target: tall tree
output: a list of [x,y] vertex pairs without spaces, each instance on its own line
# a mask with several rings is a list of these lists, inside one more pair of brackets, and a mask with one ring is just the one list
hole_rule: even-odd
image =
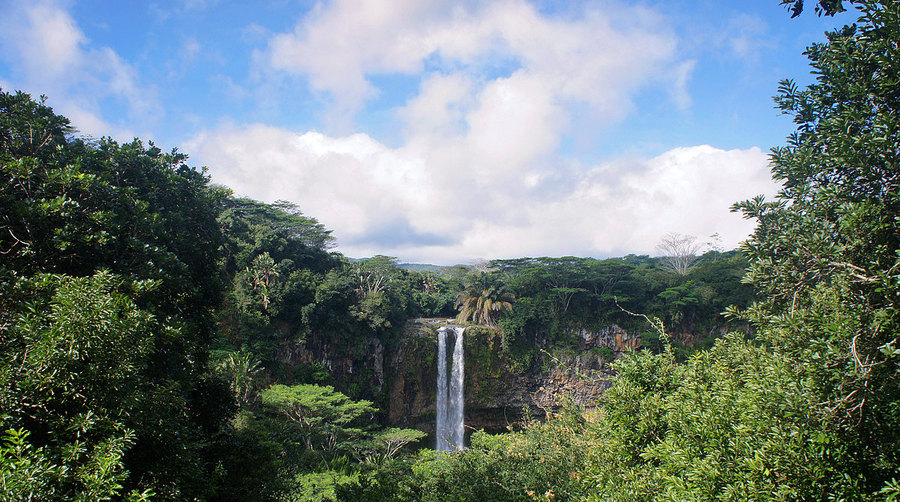
[[458,293],[455,307],[459,310],[458,319],[462,321],[471,321],[495,327],[497,319],[503,312],[512,310],[515,297],[507,288],[505,284],[482,273],[472,281],[466,289]]
[[[221,238],[217,219],[223,192],[210,187],[207,174],[186,164],[186,156],[175,151],[167,153],[137,140],[121,145],[109,139],[94,141],[73,136],[68,120],[26,94],[0,92],[0,286],[2,332],[30,333],[47,345],[37,352],[38,342],[19,343],[1,336],[0,360],[23,363],[54,354],[56,338],[69,339],[64,351],[68,359],[36,372],[44,382],[34,388],[49,390],[65,404],[44,414],[35,414],[25,393],[25,376],[5,366],[1,385],[12,390],[3,410],[12,425],[25,427],[35,448],[77,449],[81,439],[64,434],[48,435],[60,417],[85,418],[110,417],[102,428],[133,431],[122,459],[129,474],[123,485],[152,489],[161,496],[200,496],[205,488],[192,483],[203,477],[199,451],[202,432],[190,411],[199,408],[191,403],[194,387],[201,384],[212,324],[212,309],[220,301],[218,250]],[[95,307],[110,298],[126,298],[147,318],[141,322],[140,347],[122,341],[120,348],[104,350],[129,332],[108,331],[124,318],[121,310]],[[98,298],[76,292],[71,285],[96,277]],[[63,304],[75,313],[68,322],[54,317]],[[18,315],[22,309],[35,308],[31,315]],[[112,392],[116,389],[137,391],[122,395]],[[49,284],[60,284],[55,294]],[[65,369],[82,365],[79,371]]]
[[257,290],[262,300],[262,306],[264,311],[268,311],[270,290],[270,282],[273,281],[280,275],[278,271],[274,260],[270,257],[268,252],[264,252],[253,260],[252,265],[246,270],[249,272],[253,289]]
[[773,177],[784,185],[774,202],[758,197],[735,206],[748,217],[756,218],[759,224],[745,247],[751,261],[748,277],[766,299],[750,310],[750,317],[761,327],[760,336],[775,346],[792,354],[818,394],[820,417],[835,437],[841,438],[840,447],[831,448],[835,469],[873,493],[900,471],[900,314],[896,302],[900,295],[900,155],[900,10],[896,1],[858,1],[859,23],[827,34],[827,42],[813,45],[807,51],[817,81],[803,90],[790,80],[782,81],[776,101],[781,110],[792,117],[798,128],[784,147],[774,149],[771,158]]
[[701,247],[694,236],[684,235],[674,232],[665,235],[657,246],[657,251],[661,253],[661,263],[663,267],[676,273],[683,276],[687,274],[697,261],[698,257],[697,254]]

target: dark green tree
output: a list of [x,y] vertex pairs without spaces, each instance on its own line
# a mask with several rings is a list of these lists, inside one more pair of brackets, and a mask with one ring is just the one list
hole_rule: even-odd
[[352,315],[380,334],[384,331],[403,324],[408,316],[409,299],[413,296],[408,277],[410,273],[398,267],[395,258],[381,255],[374,257],[350,263],[347,269],[353,283],[356,301],[349,311]]
[[[46,411],[28,397],[26,376],[5,367],[7,392],[3,409],[11,426],[24,428],[35,451],[79,451],[76,423],[92,424],[83,437],[117,437],[121,460],[128,475],[122,478],[122,486],[151,489],[162,497],[190,497],[205,494],[201,442],[207,432],[200,426],[196,388],[205,386],[203,374],[212,324],[212,310],[220,300],[218,253],[221,237],[216,219],[224,193],[209,186],[206,174],[185,164],[186,156],[135,141],[121,145],[109,139],[89,140],[73,136],[68,120],[23,93],[0,93],[0,298],[4,301],[2,327],[18,337],[4,338],[1,360],[45,366],[34,389],[49,391]],[[129,330],[109,331],[125,320],[123,307],[100,308],[107,301],[119,306],[128,300],[141,314],[139,345],[128,345]],[[71,321],[53,318],[53,310],[71,304]],[[50,341],[67,338],[66,358],[55,359],[60,353]],[[94,279],[97,298],[77,288]],[[72,431],[57,432],[58,420],[70,419]],[[26,316],[20,314],[28,307],[36,309]],[[96,309],[95,318],[81,313]],[[35,340],[22,342],[26,334]]]
[[[107,272],[85,278],[45,274],[4,284],[0,288],[0,381],[0,424],[5,432],[4,446],[0,446],[0,498],[7,500],[78,500],[101,499],[120,494],[128,473],[123,466],[124,453],[136,441],[132,428],[139,427],[140,409],[154,406],[155,390],[143,373],[153,348],[153,321],[149,314],[138,309],[128,296],[116,290],[122,281]],[[27,480],[22,486],[17,480]]]
[[222,270],[227,292],[218,314],[219,333],[226,350],[249,349],[269,370],[275,366],[275,351],[285,343],[302,338],[309,332],[301,321],[303,308],[315,302],[316,288],[328,271],[341,265],[341,261],[328,250],[333,240],[329,231],[313,218],[305,216],[292,204],[282,201],[270,204],[244,199],[228,197],[224,202],[224,210],[218,220],[223,229]]
[[462,291],[458,293],[455,306],[459,311],[457,318],[463,322],[470,321],[490,326],[495,326],[498,318],[503,312],[512,310],[515,297],[503,283],[485,274],[483,274],[474,278],[470,284]]
[[343,441],[352,441],[361,437],[367,424],[376,410],[370,401],[355,401],[331,387],[306,384],[291,386],[276,384],[261,392],[260,396],[263,404],[275,410],[296,425],[296,429],[307,449],[321,449],[328,452],[333,452],[342,446]]
[[781,111],[793,117],[798,129],[783,147],[774,149],[771,157],[773,177],[784,185],[774,201],[768,202],[761,197],[736,205],[746,216],[757,219],[758,226],[745,248],[751,262],[748,277],[766,299],[750,309],[749,316],[760,328],[760,338],[792,355],[814,386],[819,403],[817,410],[829,435],[841,445],[831,449],[829,459],[845,480],[853,480],[863,492],[873,493],[900,474],[900,338],[900,315],[895,303],[900,295],[900,155],[900,44],[900,11],[896,2],[855,1],[860,16],[858,23],[828,34],[828,42],[812,45],[807,51],[817,82],[801,90],[790,80],[782,81],[776,101]]

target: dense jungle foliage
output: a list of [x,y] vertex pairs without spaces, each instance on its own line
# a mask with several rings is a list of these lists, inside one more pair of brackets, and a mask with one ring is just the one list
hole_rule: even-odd
[[[895,300],[900,294],[898,138],[900,9],[895,2],[853,1],[861,18],[807,51],[818,81],[804,90],[784,80],[775,103],[797,123],[797,132],[772,153],[772,172],[784,187],[773,202],[758,198],[734,205],[759,224],[742,250],[722,252],[713,246],[680,275],[648,255],[605,259],[568,257],[497,260],[484,264],[417,271],[383,255],[355,261],[332,251],[331,231],[289,202],[264,203],[235,196],[188,163],[186,155],[148,145],[79,137],[67,119],[27,94],[0,92],[0,455],[0,500],[896,500],[900,499],[900,351]],[[615,324],[640,335],[644,349],[618,358],[616,383],[591,410],[567,404],[548,417],[504,434],[475,433],[467,450],[451,454],[409,449],[424,433],[385,426],[386,397],[365,371],[340,376],[319,363],[288,358],[297,345],[320,346],[338,357],[361,358],[376,341],[388,351],[397,344],[408,318],[457,316],[463,321],[487,325],[500,334],[507,359],[520,370],[539,369],[546,354],[574,349],[580,333]],[[828,16],[842,10],[841,2],[823,1],[817,6]],[[798,15],[804,4],[785,1]]]

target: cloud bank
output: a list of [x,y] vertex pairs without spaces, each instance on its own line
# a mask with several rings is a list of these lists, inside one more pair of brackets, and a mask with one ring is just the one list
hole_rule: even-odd
[[563,151],[566,140],[583,127],[609,128],[633,110],[633,98],[645,88],[657,89],[670,96],[672,108],[689,108],[691,100],[685,88],[695,63],[677,58],[677,39],[659,16],[647,9],[617,7],[547,15],[525,1],[486,2],[406,2],[402,5],[340,1],[316,7],[289,32],[271,35],[266,50],[255,56],[268,78],[293,78],[330,97],[332,123],[347,124],[378,95],[377,76],[399,74],[418,80],[417,90],[391,112],[402,141],[392,148],[364,133],[327,135],[319,132],[293,131],[261,124],[222,127],[199,134],[185,147],[212,169],[213,179],[253,198],[292,200],[335,231],[340,250],[353,257],[385,253],[406,260],[452,263],[476,259],[536,255],[577,255],[608,256],[632,252],[651,253],[662,235],[672,231],[703,236],[718,232],[729,247],[746,237],[753,226],[728,210],[735,201],[773,191],[764,154],[757,149],[724,151],[708,146],[681,147],[652,158],[630,158],[588,165]]
[[506,173],[501,180],[482,182],[472,173],[473,153],[452,148],[437,152],[410,145],[392,149],[363,134],[336,138],[313,132],[297,133],[261,124],[243,128],[227,127],[197,137],[187,149],[210,164],[214,181],[233,187],[241,194],[269,201],[280,199],[292,200],[335,231],[342,253],[359,257],[382,253],[408,260],[447,264],[502,257],[558,255],[613,256],[634,252],[651,254],[664,233],[674,231],[703,237],[718,231],[726,246],[734,246],[752,231],[752,223],[729,211],[731,203],[773,190],[765,154],[758,149],[724,151],[706,145],[674,149],[651,159],[627,159],[594,166],[559,169],[549,181]]

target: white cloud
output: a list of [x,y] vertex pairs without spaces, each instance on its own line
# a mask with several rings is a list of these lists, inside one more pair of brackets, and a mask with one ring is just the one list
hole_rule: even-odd
[[69,117],[82,133],[98,136],[111,135],[126,140],[133,138],[132,125],[112,124],[103,117],[101,102],[107,98],[115,98],[127,111],[128,123],[151,123],[161,114],[152,88],[141,84],[137,70],[109,47],[92,48],[88,39],[62,5],[53,1],[34,2],[14,1],[9,3],[0,22],[0,57],[16,69],[19,77],[10,79],[15,88],[48,95],[57,112]]
[[766,158],[758,149],[723,151],[705,145],[672,150],[652,159],[623,159],[589,167],[558,153],[566,134],[586,125],[572,122],[574,117],[591,120],[590,127],[609,126],[633,110],[632,98],[644,87],[660,86],[680,109],[688,109],[692,100],[686,88],[696,62],[676,59],[677,40],[665,21],[648,9],[606,5],[602,10],[586,10],[569,17],[547,16],[523,0],[490,2],[408,1],[409,5],[342,0],[318,6],[289,32],[271,36],[266,52],[255,53],[262,77],[284,74],[306,79],[312,89],[332,95],[337,113],[354,114],[377,92],[372,76],[400,73],[419,80],[418,92],[395,110],[403,144],[393,149],[364,134],[330,136],[313,132],[299,133],[264,125],[219,127],[195,138],[184,147],[212,170],[213,179],[255,199],[289,199],[334,230],[341,250],[350,255],[392,254],[412,260],[448,263],[477,258],[567,254],[605,256],[634,252],[652,253],[661,235],[673,231],[701,236],[718,232],[731,247],[747,236],[753,225],[728,211],[731,203],[772,189]]
[[[718,231],[727,247],[735,246],[752,231],[752,223],[729,211],[730,204],[760,193],[774,194],[765,156],[759,149],[725,151],[708,146],[676,148],[652,159],[625,159],[601,165],[563,171],[556,183],[568,188],[547,192],[512,176],[502,183],[483,186],[464,176],[454,181],[439,166],[475,162],[469,155],[452,148],[423,150],[410,145],[392,149],[363,134],[336,138],[313,132],[299,134],[269,126],[257,125],[245,127],[226,126],[200,135],[184,146],[195,160],[210,166],[213,180],[233,188],[240,194],[268,201],[287,198],[334,230],[341,251],[353,257],[381,253],[399,256],[403,259],[444,263],[464,262],[471,259],[539,255],[613,256],[633,252],[652,254],[660,237],[672,231],[704,237]],[[553,164],[567,162],[560,158],[551,158]],[[535,170],[553,171],[546,165]]]
[[68,14],[51,4],[38,2],[22,11],[24,26],[18,28],[16,16],[3,16],[7,19],[3,24],[3,31],[9,34],[4,39],[4,45],[21,54],[22,63],[29,74],[38,75],[42,78],[57,78],[66,74],[66,72],[82,63],[80,44],[85,43],[85,37]]
[[473,84],[472,79],[460,73],[447,75],[437,74],[429,76],[422,82],[419,94],[398,111],[398,116],[406,125],[408,138],[424,137],[433,138],[459,136],[464,130],[465,113],[470,110],[475,100],[472,92]]
[[274,69],[307,76],[313,89],[332,93],[340,111],[354,111],[368,98],[375,94],[376,90],[365,78],[366,73],[398,72],[403,73],[418,72],[422,67],[421,59],[427,55],[428,49],[422,46],[420,37],[409,31],[428,11],[426,2],[411,1],[399,2],[359,2],[347,1],[334,3],[332,8],[320,4],[290,33],[275,34],[269,41],[268,53],[263,58]]
[[493,185],[500,181],[507,181],[511,177],[516,177],[533,161],[553,151],[559,138],[559,131],[565,120],[561,110],[552,102],[552,94],[547,93],[543,80],[520,70],[507,79],[499,79],[486,86],[479,97],[479,106],[466,116],[469,128],[466,140],[466,146],[474,166],[481,167],[476,172],[475,182]]
[[397,187],[407,186],[420,188],[423,184],[402,154],[388,149],[365,134],[358,134],[341,138],[331,138],[315,132],[296,134],[274,127],[258,124],[241,129],[231,126],[202,134],[184,146],[194,159],[211,166],[214,181],[231,187],[238,193],[265,200],[286,199],[297,202],[304,211],[330,224],[346,238],[352,240],[378,227],[388,225],[407,213],[415,197],[396,198]]
[[677,40],[661,18],[642,8],[626,8],[614,18],[609,14],[613,7],[586,11],[578,18],[547,17],[523,0],[462,3],[448,0],[391,2],[362,2],[339,0],[326,5],[320,4],[300,21],[292,32],[272,35],[265,53],[257,53],[257,61],[269,75],[286,74],[305,78],[313,90],[330,94],[333,99],[333,113],[351,116],[368,100],[379,92],[369,77],[387,74],[418,75],[428,67],[444,74],[465,74],[487,87],[493,82],[525,73],[542,87],[542,98],[558,106],[587,103],[603,120],[617,120],[631,109],[631,95],[654,79],[682,85],[686,74],[674,57]]

